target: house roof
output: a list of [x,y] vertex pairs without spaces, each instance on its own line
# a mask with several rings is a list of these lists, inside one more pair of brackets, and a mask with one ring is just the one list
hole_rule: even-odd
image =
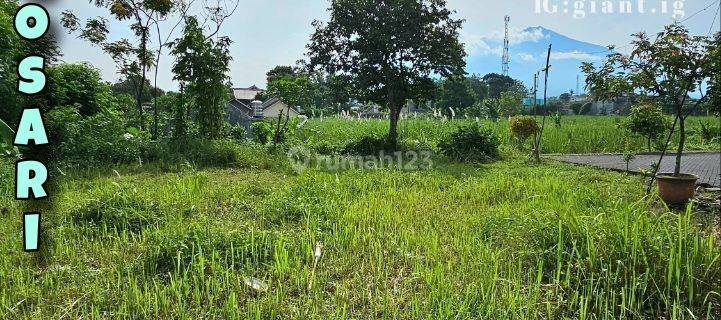
[[241,100],[254,100],[259,93],[263,92],[263,90],[254,85],[248,88],[232,88],[234,99]]
[[241,101],[237,100],[231,100],[230,103],[231,106],[237,109],[244,109],[247,111],[253,110],[251,109],[253,108],[249,105]]
[[[275,97],[268,100],[263,103],[262,108],[264,110],[278,103],[282,103],[282,102],[279,98],[275,98]],[[291,107],[291,109],[297,113],[300,113],[300,109],[297,107]]]

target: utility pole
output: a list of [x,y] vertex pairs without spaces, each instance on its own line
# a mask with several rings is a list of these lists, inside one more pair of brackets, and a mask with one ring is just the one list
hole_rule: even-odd
[[509,75],[509,64],[510,60],[509,51],[509,28],[510,16],[506,15],[504,18],[505,26],[504,49],[503,54],[502,69],[502,73],[505,77]]
[[544,88],[542,118],[542,122],[541,129],[537,136],[535,143],[534,154],[537,162],[540,162],[540,155],[542,142],[542,138],[543,132],[545,128],[546,117],[547,93],[547,88],[550,66],[550,57],[552,48],[552,44],[549,44],[546,62],[546,67],[542,70],[545,71]]
[[538,113],[537,102],[537,85],[538,77],[538,73],[537,71],[534,75],[533,86],[533,109],[534,115],[537,115]]

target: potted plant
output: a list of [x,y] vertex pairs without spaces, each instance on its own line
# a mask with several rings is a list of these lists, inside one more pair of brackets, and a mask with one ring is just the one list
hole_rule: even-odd
[[[587,77],[587,86],[596,100],[610,100],[624,96],[637,95],[645,101],[654,101],[662,105],[675,114],[675,120],[666,142],[667,147],[677,127],[679,138],[674,172],[657,173],[660,197],[669,205],[676,205],[685,203],[694,196],[697,176],[681,172],[681,162],[686,140],[686,120],[693,110],[706,101],[711,94],[704,89],[706,83],[713,82],[718,75],[718,63],[713,59],[718,59],[718,41],[705,36],[691,36],[686,28],[678,23],[666,26],[652,41],[644,32],[635,34],[630,55],[611,53],[603,65],[597,68],[592,63],[584,63],[582,68]],[[691,99],[690,94],[699,95],[698,99]]]

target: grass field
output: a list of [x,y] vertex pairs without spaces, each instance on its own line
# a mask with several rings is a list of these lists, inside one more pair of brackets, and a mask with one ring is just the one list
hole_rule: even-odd
[[[8,209],[0,217],[0,319],[44,318],[87,319],[123,318],[134,319],[243,319],[247,318],[342,319],[394,318],[413,319],[715,319],[721,318],[721,238],[715,216],[703,212],[667,210],[655,197],[644,197],[642,177],[550,162],[532,164],[504,138],[504,160],[482,165],[453,164],[436,157],[433,170],[410,172],[390,170],[327,172],[311,170],[296,174],[285,166],[261,163],[286,161],[284,155],[249,146],[259,156],[222,168],[177,167],[172,170],[153,164],[67,171],[57,185],[56,212],[44,216],[43,250],[38,256],[21,252],[19,205],[12,201],[12,164],[7,160],[0,165],[0,204]],[[299,142],[325,151],[367,134],[384,132],[386,122],[311,121],[297,137]],[[588,137],[576,147],[564,146],[566,132],[588,133],[595,118],[568,118],[577,124],[549,130],[549,152],[617,151],[622,145],[605,117],[598,142]],[[401,126],[403,138],[433,147],[439,135],[450,132],[455,123],[408,121]],[[493,128],[503,135],[503,122]],[[322,253],[316,262],[314,251]]]
[[[543,152],[552,154],[563,153],[604,153],[647,152],[647,143],[644,138],[627,134],[619,127],[623,118],[611,116],[565,116],[559,128],[548,117],[543,142]],[[315,119],[306,124],[300,134],[300,139],[310,146],[320,150],[336,150],[348,143],[369,135],[384,136],[388,129],[387,120],[352,121],[340,119],[328,119],[321,121]],[[434,148],[441,137],[450,133],[457,127],[475,121],[465,119],[448,122],[409,119],[398,124],[401,138],[414,145],[418,144]],[[690,117],[687,121],[687,150],[719,150],[721,144],[719,119],[712,117]],[[514,145],[508,129],[508,121],[504,120],[496,122],[482,120],[483,125],[492,128],[506,146]],[[711,128],[715,128],[715,140],[702,137],[700,122]],[[671,147],[676,147],[678,140],[678,135],[675,135]],[[654,143],[653,151],[661,150]]]

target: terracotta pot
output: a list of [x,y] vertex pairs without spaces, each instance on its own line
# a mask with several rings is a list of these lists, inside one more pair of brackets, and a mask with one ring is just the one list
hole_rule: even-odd
[[671,205],[682,205],[686,203],[695,196],[696,184],[699,178],[698,176],[691,174],[682,174],[675,176],[671,173],[661,173],[657,175],[657,179],[659,188],[659,195],[666,204]]

